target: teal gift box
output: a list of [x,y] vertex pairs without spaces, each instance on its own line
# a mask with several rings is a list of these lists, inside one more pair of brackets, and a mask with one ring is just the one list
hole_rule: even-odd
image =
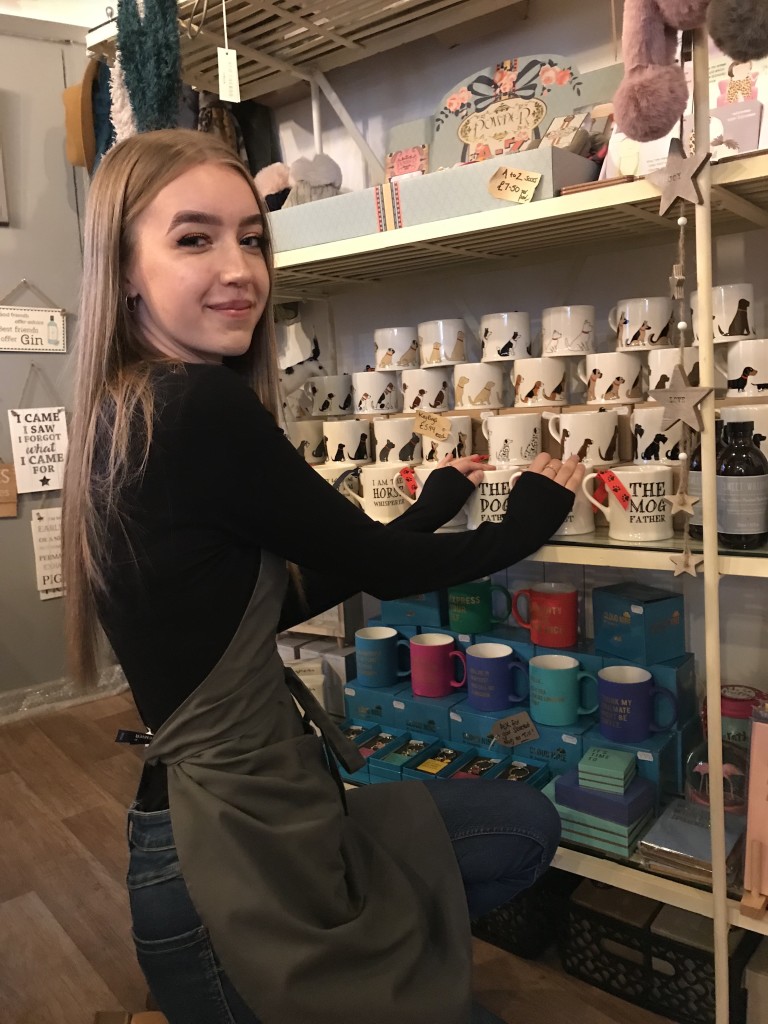
[[607,663],[605,657],[594,649],[594,644],[591,641],[577,644],[567,649],[535,645],[535,655],[560,655],[569,656],[579,661],[581,670],[596,676],[598,671]]
[[637,774],[655,785],[658,796],[676,794],[680,787],[682,767],[679,763],[678,753],[680,746],[680,741],[676,730],[654,733],[648,739],[636,744],[621,744],[608,739],[602,734],[598,725],[591,729],[585,737],[585,752],[592,746],[633,752],[636,758]]
[[[676,697],[678,710],[677,722],[686,722],[698,713],[699,703],[696,688],[695,661],[693,653],[686,652],[683,656],[645,666],[653,677],[655,685],[669,691]],[[604,660],[605,666],[624,664],[635,664],[626,659],[606,656]]]
[[450,710],[466,696],[466,689],[457,689],[455,693],[444,697],[428,698],[414,696],[411,688],[406,688],[393,698],[394,719],[393,724],[402,728],[438,736],[448,737],[450,733]]
[[[367,722],[359,722],[349,718],[340,724],[341,731],[359,748],[363,747],[366,741],[372,740],[382,730],[377,726],[373,726]],[[341,763],[338,764],[339,773],[344,780],[359,784],[367,784],[369,780],[369,772],[367,758],[365,763],[360,769],[353,773],[347,771]]]
[[447,591],[436,591],[421,594],[417,594],[401,599],[381,602],[381,618],[382,624],[396,626],[400,624],[415,626],[448,626],[448,608]]
[[397,717],[393,702],[403,692],[410,693],[410,689],[402,680],[390,686],[380,687],[370,687],[359,684],[356,680],[352,680],[344,686],[344,696],[345,712],[349,719],[387,725],[397,725]]
[[684,608],[682,595],[637,583],[621,583],[594,589],[592,593],[595,652],[623,659],[645,667],[685,655]]
[[371,783],[397,782],[402,780],[404,768],[424,757],[428,751],[437,750],[442,742],[434,736],[409,730],[392,729],[395,738],[393,742],[376,752],[368,759],[369,777]]
[[[469,744],[488,751],[494,742],[491,730],[494,724],[498,721],[527,708],[521,705],[497,711],[480,711],[469,707],[465,693],[449,712],[449,728],[447,734],[452,742]],[[499,746],[497,751],[506,755],[510,753],[510,748]]]
[[530,640],[530,633],[524,629],[501,624],[482,634],[476,634],[475,643],[486,643],[490,642],[506,644],[512,648],[518,656],[527,662],[534,656],[535,649]]

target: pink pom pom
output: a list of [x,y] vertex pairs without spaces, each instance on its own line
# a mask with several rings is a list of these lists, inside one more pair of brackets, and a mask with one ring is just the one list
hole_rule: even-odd
[[618,128],[631,139],[642,142],[660,139],[669,133],[683,114],[687,105],[688,94],[683,70],[678,64],[664,66],[652,65],[634,68],[626,75],[614,97],[614,113]]
[[680,30],[689,30],[704,24],[707,14],[709,0],[656,0],[662,17],[666,24]]

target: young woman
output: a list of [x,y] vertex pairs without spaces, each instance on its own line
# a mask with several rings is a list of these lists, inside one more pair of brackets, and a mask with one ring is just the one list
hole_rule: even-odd
[[69,641],[75,674],[86,680],[95,673],[98,626],[102,625],[129,681],[140,715],[152,734],[137,798],[129,813],[129,891],[137,955],[156,999],[172,1024],[353,1024],[364,1013],[378,1024],[460,1024],[488,1018],[470,1006],[470,919],[511,898],[544,871],[558,842],[559,822],[548,801],[531,788],[503,782],[380,785],[342,795],[330,751],[354,768],[360,756],[278,659],[274,635],[360,590],[386,599],[476,579],[531,554],[554,532],[572,505],[584,468],[540,456],[512,490],[505,520],[462,535],[432,534],[462,506],[483,474],[468,458],[432,474],[419,501],[389,527],[372,521],[331,488],[299,457],[277,425],[277,374],[271,310],[272,260],[265,209],[244,166],[220,143],[204,135],[179,130],[143,134],[119,144],[105,157],[92,184],[86,226],[75,401],[63,505]]

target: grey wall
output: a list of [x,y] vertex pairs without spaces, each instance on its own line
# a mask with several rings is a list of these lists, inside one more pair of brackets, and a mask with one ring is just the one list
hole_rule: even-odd
[[[86,59],[83,44],[72,45],[0,35],[0,135],[10,214],[10,228],[0,227],[0,299],[25,276],[54,301],[72,311],[76,309],[81,270],[81,213],[87,187],[87,176],[81,171],[74,172],[65,159],[62,90],[80,79]],[[31,510],[40,504],[41,495],[21,495],[18,518],[0,520],[0,714],[10,692],[25,688],[39,690],[65,675],[64,650],[62,634],[63,600],[40,601],[36,587],[30,523]],[[0,456],[8,462],[11,457],[7,410],[18,404],[33,358],[57,392],[62,403],[70,407],[70,355],[36,355],[0,353]],[[38,383],[27,393],[25,405],[55,405],[47,389]],[[76,320],[68,318],[69,349]],[[41,304],[30,294],[21,298],[29,305]]]

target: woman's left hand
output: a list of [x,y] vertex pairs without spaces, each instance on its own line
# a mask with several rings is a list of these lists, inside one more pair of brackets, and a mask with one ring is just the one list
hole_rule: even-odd
[[461,458],[456,458],[451,454],[447,454],[438,464],[438,468],[446,466],[450,466],[457,470],[465,476],[476,487],[482,482],[485,470],[495,470],[495,465],[479,461],[477,456],[465,456]]

